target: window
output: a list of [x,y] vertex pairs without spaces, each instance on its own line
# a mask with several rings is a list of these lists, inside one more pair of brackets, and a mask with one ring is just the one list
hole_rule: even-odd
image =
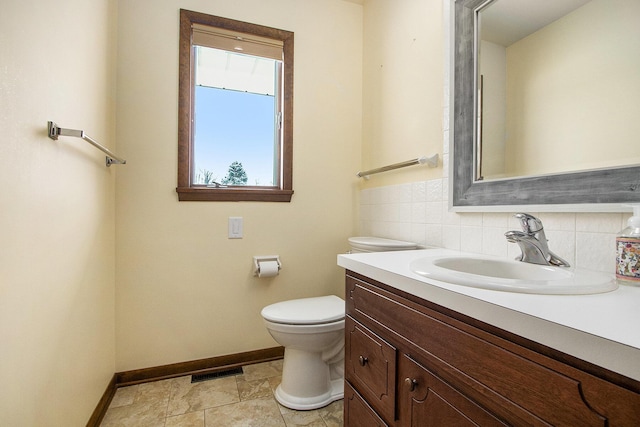
[[293,100],[293,33],[286,31],[185,10],[180,10],[178,137],[178,185],[176,190],[181,201],[266,201],[289,202],[292,196]]

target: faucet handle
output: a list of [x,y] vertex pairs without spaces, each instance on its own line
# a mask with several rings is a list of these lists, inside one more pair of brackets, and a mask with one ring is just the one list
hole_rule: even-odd
[[541,220],[529,214],[523,213],[517,213],[513,216],[519,220],[523,231],[528,234],[532,235],[543,230],[543,225]]

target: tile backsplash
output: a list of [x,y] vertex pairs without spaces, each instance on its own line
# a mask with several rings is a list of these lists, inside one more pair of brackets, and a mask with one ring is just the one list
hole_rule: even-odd
[[[516,244],[508,243],[504,236],[505,231],[521,229],[518,223],[513,217],[513,213],[456,213],[448,211],[448,178],[437,179],[361,190],[360,199],[360,234],[369,235],[416,242],[424,246],[432,246],[511,258],[515,258],[521,252]],[[550,249],[573,266],[612,273],[615,271],[615,236],[626,224],[629,213],[547,213],[527,212],[539,217],[543,222]]]

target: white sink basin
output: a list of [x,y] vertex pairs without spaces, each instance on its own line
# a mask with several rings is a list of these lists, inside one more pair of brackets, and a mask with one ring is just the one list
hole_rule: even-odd
[[511,260],[481,256],[438,256],[421,258],[411,261],[410,268],[414,273],[443,282],[454,284],[479,288],[511,292],[541,294],[563,294],[572,295],[602,293],[615,290],[617,286],[614,275],[579,269],[532,264]]

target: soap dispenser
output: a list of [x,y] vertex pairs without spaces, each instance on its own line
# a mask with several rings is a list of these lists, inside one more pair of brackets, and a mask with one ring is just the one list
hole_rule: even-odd
[[620,284],[640,286],[640,204],[633,206],[633,216],[628,219],[627,226],[617,235],[616,240],[617,255],[616,258],[616,274],[617,280]]

